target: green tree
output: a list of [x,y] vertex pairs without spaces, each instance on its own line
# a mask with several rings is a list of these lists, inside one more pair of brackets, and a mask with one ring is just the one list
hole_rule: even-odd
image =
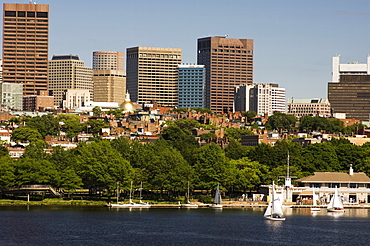
[[294,116],[295,115],[290,115],[279,112],[275,112],[272,116],[269,117],[267,122],[271,127],[274,130],[280,130],[278,129],[286,130],[290,130],[294,127],[297,120]]
[[84,143],[79,145],[78,147],[73,150],[76,157],[77,174],[81,177],[85,187],[91,190],[102,191],[106,190],[108,196],[111,196],[116,188],[117,181],[123,183],[123,181],[129,178],[132,172],[132,168],[129,162],[121,157],[118,151],[111,146],[109,141],[103,140],[102,141],[92,142],[88,144]]
[[317,172],[324,172],[341,171],[341,165],[340,165],[335,151],[335,147],[330,144],[325,144],[315,143],[317,144],[312,144],[305,148],[302,154],[302,158],[303,162],[301,166],[302,171],[305,175],[309,175],[316,171]]
[[7,156],[9,156],[9,152],[7,148],[2,146],[0,146],[0,157]]
[[80,118],[78,115],[58,114],[57,120],[61,123],[61,130],[66,133],[66,138],[71,139],[77,136],[84,128],[84,124],[80,122]]
[[38,140],[43,140],[43,138],[41,134],[35,129],[34,129],[27,126],[23,127],[17,128],[12,131],[12,137],[13,141],[18,142],[30,142]]
[[239,142],[234,140],[231,140],[225,149],[225,156],[231,159],[237,160],[248,156],[249,152],[251,149],[251,147],[245,146],[241,146],[243,145]]
[[66,192],[71,193],[75,192],[75,190],[82,187],[83,185],[82,179],[78,176],[76,172],[72,167],[69,167],[65,169],[58,175],[60,175],[60,179],[58,187],[59,188],[63,189]]
[[203,114],[205,113],[212,114],[212,111],[210,109],[206,108],[205,108],[195,107],[197,108],[192,108],[193,113],[194,112],[198,112]]
[[253,135],[255,134],[251,131],[246,129],[232,128],[226,128],[226,137],[227,137],[231,140],[241,141],[242,136],[245,135]]
[[17,185],[32,184],[49,184],[53,186],[56,186],[59,180],[58,173],[50,162],[46,160],[40,160],[28,158],[20,158],[16,163],[16,171],[15,169],[16,183]]
[[92,110],[93,114],[96,115],[100,115],[102,112],[101,108],[99,106],[95,106]]
[[242,116],[246,117],[247,118],[247,122],[250,123],[254,120],[252,119],[257,116],[257,113],[253,111],[245,111],[247,112],[242,112]]
[[84,129],[87,129],[88,132],[92,134],[94,135],[92,136],[98,136],[102,128],[106,128],[109,127],[109,124],[101,120],[91,119],[89,119],[84,125]]
[[200,139],[207,142],[208,144],[211,140],[212,142],[212,139],[216,139],[217,137],[218,136],[214,133],[210,132],[208,133],[204,133],[200,135],[199,134]]
[[193,166],[197,181],[197,187],[204,189],[215,189],[218,183],[224,186],[228,183],[229,176],[228,175],[230,171],[228,161],[223,150],[217,145],[213,143],[209,144],[201,147],[195,151],[194,156],[194,166]]
[[30,128],[35,129],[41,134],[43,139],[47,136],[58,136],[60,131],[60,129],[59,122],[57,118],[51,115],[42,115],[44,116],[30,118],[26,120],[26,125]]
[[13,160],[8,156],[1,156],[0,159],[0,188],[1,190],[7,187],[10,187],[15,185],[15,177],[16,179],[15,172],[15,161]]
[[237,171],[236,179],[234,181],[234,185],[235,189],[245,192],[249,189],[256,187],[262,184],[265,180],[268,170],[268,166],[262,165],[257,162],[249,160],[247,157],[245,157],[237,160],[231,160],[230,163]]
[[149,182],[153,189],[157,189],[162,191],[167,189],[171,194],[175,194],[178,192],[183,190],[187,183],[187,181],[190,181],[192,177],[193,171],[189,164],[186,161],[178,150],[170,146],[163,140],[159,140],[152,146],[154,151],[151,153],[155,153],[150,160],[146,166],[146,169],[149,173]]
[[197,121],[192,119],[180,119],[173,122],[175,123],[175,124],[182,129],[186,130],[190,132],[193,129],[199,126],[201,124]]
[[195,149],[199,148],[199,144],[196,140],[194,136],[185,128],[180,128],[179,126],[175,125],[171,125],[163,129],[162,133],[161,138],[169,142],[171,146],[179,150],[185,159],[190,163],[191,161],[191,157]]
[[37,159],[35,160],[43,159],[48,160],[50,156],[50,155],[45,152],[46,147],[47,149],[47,144],[45,141],[41,140],[38,140],[31,142],[26,148],[24,153],[21,158],[28,158]]

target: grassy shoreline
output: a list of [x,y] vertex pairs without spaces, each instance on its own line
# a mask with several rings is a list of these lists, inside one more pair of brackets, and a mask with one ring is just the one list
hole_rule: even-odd
[[102,206],[106,204],[108,203],[106,201],[102,201],[82,200],[71,200],[51,199],[47,199],[40,201],[30,201],[16,200],[12,200],[0,199],[0,206],[13,206],[34,205],[79,205],[88,206],[86,205],[95,206]]

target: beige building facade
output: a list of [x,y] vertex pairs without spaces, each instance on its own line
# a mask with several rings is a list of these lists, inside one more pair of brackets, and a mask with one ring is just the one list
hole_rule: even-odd
[[121,71],[125,70],[124,63],[124,54],[123,52],[113,51],[97,51],[93,52],[93,70],[121,70]]
[[8,83],[19,83],[23,84],[23,95],[36,95],[38,91],[44,91],[48,90],[48,55],[49,5],[31,4],[15,4],[3,3],[3,47],[2,51],[3,63],[3,82]]
[[287,113],[290,114],[294,115],[295,117],[300,118],[307,115],[311,116],[330,117],[331,115],[331,107],[329,102],[328,99],[318,98],[303,99],[299,99],[289,98],[287,104]]
[[93,82],[92,80],[93,72],[91,67],[84,67],[84,61],[81,61],[77,55],[62,55],[58,56],[54,55],[52,59],[49,62],[49,93],[54,96],[55,104],[56,107],[62,107],[63,100],[65,100],[65,96],[68,89],[82,89],[89,90],[91,99],[93,99]]
[[131,95],[132,102],[145,103],[155,102],[160,106],[178,106],[178,65],[180,65],[182,61],[182,50],[177,48],[137,47],[128,48],[126,53],[127,55],[127,89]]
[[125,71],[121,70],[94,70],[93,78],[94,88],[94,102],[114,102],[121,103],[125,100],[126,84],[126,75]]

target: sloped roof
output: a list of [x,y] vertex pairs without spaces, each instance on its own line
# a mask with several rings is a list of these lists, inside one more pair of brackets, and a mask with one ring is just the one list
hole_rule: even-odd
[[342,183],[370,183],[370,178],[364,173],[353,173],[353,175],[349,175],[348,173],[332,172],[314,172],[314,175],[313,175],[296,180],[299,182],[306,183],[310,182],[315,183],[328,183],[326,182],[335,183],[333,182]]

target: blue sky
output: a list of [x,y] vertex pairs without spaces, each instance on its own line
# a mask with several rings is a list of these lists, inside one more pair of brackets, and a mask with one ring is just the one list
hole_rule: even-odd
[[[370,1],[366,0],[349,1],[339,0],[312,0],[308,1],[296,0],[287,1],[267,0],[189,0],[185,1],[171,0],[64,0],[37,0],[37,4],[50,4],[50,34],[49,55],[58,54],[78,54],[87,66],[91,66],[92,51],[125,51],[129,47],[139,46],[183,48],[183,63],[196,63],[196,44],[199,37],[223,35],[228,34],[230,38],[247,38],[254,39],[254,82],[274,82],[285,88],[289,98],[327,97],[327,82],[331,80],[331,61],[333,56],[341,54],[341,63],[355,62],[366,63],[366,58],[370,53]],[[2,2],[13,3],[27,3],[27,0],[10,0]]]

